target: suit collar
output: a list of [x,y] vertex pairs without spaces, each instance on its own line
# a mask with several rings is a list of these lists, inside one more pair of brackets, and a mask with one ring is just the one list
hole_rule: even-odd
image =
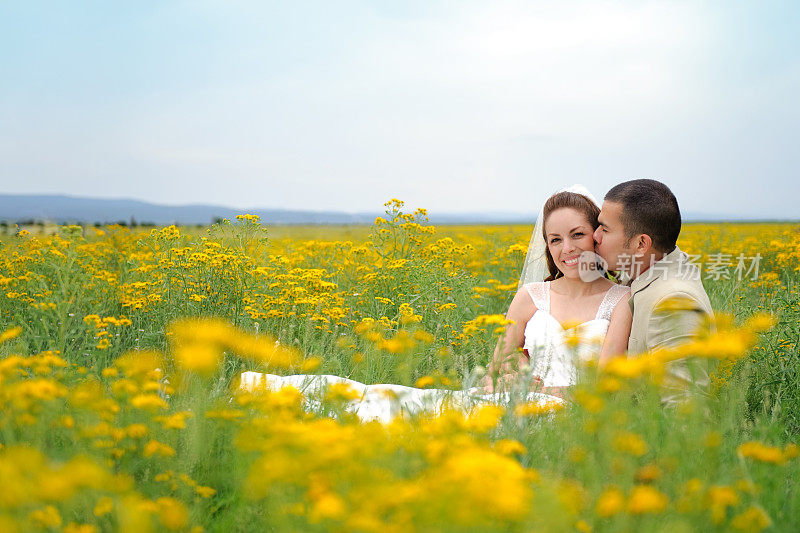
[[682,267],[689,257],[676,246],[673,251],[665,255],[658,261],[657,261],[646,271],[632,280],[630,284],[632,297],[637,293],[642,291],[658,279],[668,276],[679,276],[682,271]]

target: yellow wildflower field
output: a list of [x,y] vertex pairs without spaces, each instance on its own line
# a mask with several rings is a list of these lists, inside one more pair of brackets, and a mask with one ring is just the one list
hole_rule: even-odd
[[[263,227],[252,214],[206,228],[62,227],[55,236],[19,231],[0,237],[0,523],[1,531],[218,531],[241,530],[308,531],[440,531],[797,530],[800,526],[798,435],[800,428],[799,329],[800,232],[797,223],[685,224],[678,245],[700,265],[717,317],[715,327],[690,345],[629,359],[615,358],[602,373],[589,364],[566,407],[514,402],[364,424],[346,409],[353,391],[333,386],[311,409],[302,390],[238,390],[237,377],[241,371],[336,374],[363,382],[457,389],[470,385],[476,370],[487,365],[514,293],[532,226],[431,226],[424,208],[407,214],[395,199],[371,227]],[[713,366],[712,388],[673,410],[661,407],[658,386],[666,364],[685,357]]]

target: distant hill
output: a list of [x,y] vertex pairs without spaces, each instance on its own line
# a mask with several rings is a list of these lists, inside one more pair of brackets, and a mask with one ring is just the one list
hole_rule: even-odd
[[[238,209],[214,205],[192,205],[174,206],[154,204],[136,200],[85,198],[62,195],[16,195],[0,194],[0,221],[12,222],[29,221],[47,221],[59,223],[109,223],[122,222],[129,223],[132,219],[138,223],[195,225],[207,225],[219,218],[233,219],[236,215],[246,213],[259,215],[263,223],[275,225],[294,224],[371,224],[380,213],[347,213],[343,212],[267,209],[262,208]],[[431,215],[431,223],[531,223],[533,216],[513,213],[465,213],[457,214]]]
[[0,195],[0,220],[12,221],[27,220],[44,220],[57,222],[110,223],[121,221],[129,222],[132,218],[139,223],[153,223],[158,225],[175,224],[210,224],[217,218],[233,218],[238,214],[246,212],[259,215],[265,223],[280,224],[308,223],[312,224],[355,223],[364,223],[370,219],[365,215],[355,215],[343,213],[262,209],[247,211],[212,205],[195,205],[173,206],[153,204],[136,200],[83,198],[58,195]]
[[[304,224],[371,224],[380,213],[347,213],[343,212],[269,209],[261,208],[241,209],[203,204],[175,206],[154,204],[136,200],[87,198],[58,195],[20,195],[0,194],[0,221],[12,222],[31,221],[45,221],[59,223],[83,223],[87,224],[125,222],[149,223],[159,225],[177,224],[184,225],[207,225],[219,218],[233,219],[237,214],[248,213],[259,215],[263,223],[273,225]],[[430,213],[431,222],[438,224],[504,223],[532,224],[535,218],[535,214],[486,212],[441,214]],[[717,221],[724,220],[744,220],[743,216],[686,212],[683,217],[686,221],[697,220]]]

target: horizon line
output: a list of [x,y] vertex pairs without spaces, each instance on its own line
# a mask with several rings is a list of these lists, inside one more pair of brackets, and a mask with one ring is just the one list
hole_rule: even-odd
[[[121,201],[134,202],[157,207],[170,208],[204,207],[209,208],[222,208],[232,210],[241,210],[241,215],[251,211],[280,211],[291,213],[343,214],[350,215],[379,215],[385,211],[356,211],[321,209],[308,209],[256,206],[244,207],[215,203],[186,203],[180,204],[151,201],[128,196],[118,197],[76,195],[71,193],[12,193],[0,192],[0,197],[43,197],[66,198],[77,200],[106,201]],[[800,222],[800,218],[782,217],[773,217],[753,215],[734,215],[730,213],[696,212],[688,211],[681,216],[686,221],[701,222],[705,221],[722,222],[729,220],[740,222]],[[520,218],[531,217],[531,222],[536,220],[535,214],[518,211],[437,211],[433,214],[430,209],[426,209],[429,217],[482,215],[501,216],[508,216],[514,218]]]

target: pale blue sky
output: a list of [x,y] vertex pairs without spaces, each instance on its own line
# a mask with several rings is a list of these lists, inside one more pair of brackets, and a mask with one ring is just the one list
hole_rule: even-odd
[[480,211],[535,212],[543,199],[560,186],[583,182],[600,197],[615,183],[636,177],[658,178],[672,187],[684,211],[797,218],[800,108],[800,2],[642,2],[435,2],[261,2],[208,0],[191,2],[25,1],[0,3],[0,193],[68,193],[73,195],[134,198],[162,203],[215,203],[238,207],[268,207],[376,211],[392,196],[437,212]]

